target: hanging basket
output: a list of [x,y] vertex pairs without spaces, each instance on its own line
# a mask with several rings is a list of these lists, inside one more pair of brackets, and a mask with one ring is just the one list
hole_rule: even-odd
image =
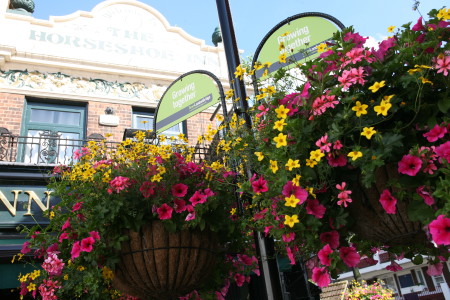
[[369,188],[361,186],[359,178],[355,182],[352,195],[353,202],[349,206],[349,211],[355,222],[351,230],[364,239],[384,243],[382,244],[393,246],[403,246],[414,245],[418,243],[426,243],[427,241],[425,233],[422,229],[422,223],[410,221],[407,212],[407,208],[408,200],[397,201],[397,207],[396,214],[387,214],[379,202],[380,196],[387,186],[388,181],[399,176],[395,165],[387,165],[377,169],[375,173],[376,183]]
[[128,231],[129,240],[122,243],[121,256],[121,261],[116,268],[113,284],[116,288],[130,295],[144,299],[175,299],[188,293],[202,285],[211,273],[215,265],[218,248],[217,237],[210,232],[192,231],[186,230],[173,233],[166,231],[163,224],[157,220],[144,226],[140,232]]

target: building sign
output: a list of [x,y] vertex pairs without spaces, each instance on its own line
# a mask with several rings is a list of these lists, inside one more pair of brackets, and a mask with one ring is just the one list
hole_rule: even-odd
[[15,228],[18,224],[31,225],[48,223],[49,219],[42,214],[44,212],[56,204],[59,200],[55,197],[51,197],[51,192],[46,187],[34,186],[0,186],[0,228]]
[[198,70],[184,74],[174,81],[165,92],[160,101],[157,108],[154,128],[158,134],[169,128],[204,110],[220,101],[224,101],[223,89],[218,79],[212,74],[206,71]]
[[14,28],[14,30],[5,30],[0,32],[0,39],[3,45],[14,45],[18,52],[31,51],[35,54],[73,59],[77,60],[126,66],[127,68],[134,67],[177,72],[187,72],[196,68],[200,65],[205,69],[220,75],[219,49],[215,47],[207,47],[203,40],[192,37],[180,28],[171,26],[161,14],[149,6],[135,1],[106,1],[97,5],[91,13],[83,12],[61,17],[53,17],[51,21],[21,22],[11,19],[0,20],[0,28]]
[[[264,38],[258,47],[254,56],[253,65],[257,62],[264,63],[270,63],[269,74],[274,72],[281,68],[298,63],[302,63],[315,58],[319,55],[317,50],[317,46],[332,39],[334,33],[345,26],[340,21],[329,15],[320,13],[303,13],[291,17],[283,21],[273,28]],[[260,69],[255,72],[256,78],[261,78],[265,69]],[[285,55],[286,62],[281,63],[279,57]]]

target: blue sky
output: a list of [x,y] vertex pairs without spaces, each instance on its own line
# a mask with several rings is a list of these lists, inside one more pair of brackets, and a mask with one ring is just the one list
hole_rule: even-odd
[[[237,42],[240,49],[244,50],[244,56],[253,54],[261,41],[268,31],[283,20],[293,15],[305,12],[319,12],[328,14],[338,19],[346,26],[352,25],[364,36],[372,36],[379,41],[388,35],[387,27],[393,25],[398,27],[409,22],[415,22],[420,16],[418,11],[412,11],[413,0],[324,0],[320,1],[284,0],[278,1],[270,0],[229,0],[233,18]],[[216,4],[216,0],[140,0],[162,13],[171,25],[180,27],[193,36],[205,40],[206,44],[212,45],[211,36],[215,27],[219,25]],[[34,0],[36,6],[34,18],[47,19],[51,16],[60,16],[70,14],[78,10],[91,11],[97,4],[103,2],[99,0],[78,0],[74,1],[48,0]],[[425,18],[432,8],[441,8],[448,4],[448,0],[424,0],[420,2],[419,10]]]

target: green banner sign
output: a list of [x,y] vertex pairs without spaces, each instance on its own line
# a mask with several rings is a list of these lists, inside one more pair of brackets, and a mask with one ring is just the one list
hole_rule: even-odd
[[181,76],[171,84],[162,97],[156,111],[155,122],[155,129],[156,133],[160,133],[217,103],[223,99],[223,90],[219,81],[212,73],[201,70],[187,73]]
[[[303,13],[289,18],[283,21],[273,28],[265,37],[258,47],[253,61],[253,65],[257,62],[264,64],[269,62],[271,67],[268,67],[268,74],[272,73],[281,68],[316,58],[319,54],[317,48],[322,43],[332,40],[333,34],[340,29],[344,28],[343,24],[332,16],[320,13]],[[265,69],[260,69],[255,72],[256,78],[262,78]],[[280,62],[281,56],[285,56],[285,62]]]

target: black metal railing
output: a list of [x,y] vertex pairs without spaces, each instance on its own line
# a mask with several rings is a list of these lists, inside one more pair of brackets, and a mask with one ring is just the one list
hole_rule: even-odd
[[[100,141],[104,138],[97,134],[92,135],[86,139],[76,139],[63,137],[60,133],[53,131],[41,131],[35,136],[20,136],[11,134],[7,129],[0,127],[0,162],[52,165],[59,164],[69,164],[77,159],[73,155],[90,141]],[[193,159],[198,162],[206,160],[210,160],[213,155],[209,145],[201,144],[197,144],[194,148]],[[115,142],[111,141],[104,141],[107,148],[115,148],[120,141]],[[147,142],[157,144],[160,142],[156,139],[146,139]]]

